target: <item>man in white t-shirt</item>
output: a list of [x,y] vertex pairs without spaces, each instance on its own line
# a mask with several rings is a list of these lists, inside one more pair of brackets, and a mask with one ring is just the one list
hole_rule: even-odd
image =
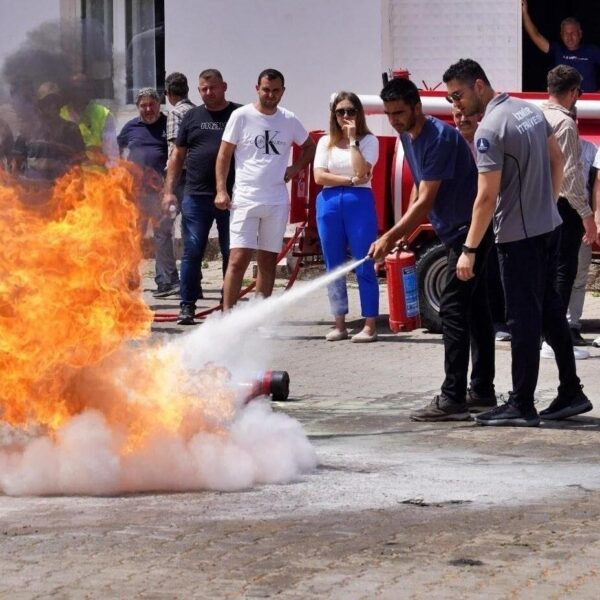
[[[260,73],[256,88],[258,97],[255,103],[246,105],[233,112],[225,128],[216,164],[216,194],[215,205],[222,210],[230,209],[230,256],[224,283],[223,309],[228,310],[234,305],[241,289],[244,274],[256,249],[258,270],[256,292],[264,297],[270,296],[273,288],[278,254],[281,250],[289,211],[289,199],[286,184],[314,158],[315,144],[294,114],[278,105],[285,90],[283,74],[274,69],[266,69]],[[235,160],[235,182],[232,200],[227,192],[226,181],[232,156]],[[300,156],[288,167],[291,146],[295,143],[303,149]]]

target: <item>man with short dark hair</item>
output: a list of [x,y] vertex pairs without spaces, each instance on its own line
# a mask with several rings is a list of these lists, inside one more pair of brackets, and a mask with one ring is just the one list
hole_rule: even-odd
[[160,96],[154,88],[141,88],[137,94],[136,101],[139,116],[128,121],[123,127],[117,139],[121,153],[128,160],[135,163],[143,170],[142,195],[140,202],[140,226],[144,236],[149,220],[152,221],[155,246],[155,279],[157,286],[154,296],[160,298],[179,294],[179,281],[173,248],[171,217],[161,209],[159,195],[163,186],[164,172],[167,160],[166,117],[160,110]]
[[[217,196],[214,204],[221,210],[231,209],[230,230],[230,257],[224,284],[224,310],[230,309],[236,303],[245,273],[253,252],[257,250],[257,270],[256,293],[264,297],[270,296],[273,289],[278,254],[281,250],[289,212],[289,199],[286,184],[314,158],[315,144],[294,114],[278,105],[285,90],[283,74],[274,69],[265,69],[260,73],[256,87],[257,101],[240,108],[233,113],[224,131],[216,165]],[[232,199],[227,188],[227,183],[231,162],[235,154],[235,184]],[[300,146],[302,151],[299,157],[288,167],[290,149],[294,143]]]
[[583,35],[581,25],[577,19],[570,17],[563,20],[560,27],[560,42],[551,42],[539,32],[529,14],[527,0],[522,0],[522,12],[524,28],[532,41],[542,52],[551,56],[554,66],[561,64],[570,66],[576,69],[582,76],[581,89],[586,92],[596,92],[598,88],[596,69],[600,64],[600,47],[594,44],[586,44],[581,42]]
[[[552,130],[564,157],[563,176],[557,206],[562,222],[558,254],[557,277],[557,286],[566,314],[573,285],[577,272],[579,251],[582,241],[590,246],[597,238],[597,231],[592,210],[589,203],[581,158],[581,146],[574,116],[575,104],[581,92],[581,75],[575,68],[564,65],[559,65],[547,73],[549,100],[542,105],[543,113]],[[542,358],[554,358],[554,353],[545,341],[542,346],[541,354]],[[575,359],[584,359],[589,357],[589,353],[574,346]]]
[[546,419],[565,418],[591,410],[592,406],[583,392],[576,370],[570,333],[563,304],[555,286],[561,220],[555,202],[562,182],[563,158],[551,128],[540,109],[526,101],[495,92],[481,66],[471,59],[462,59],[449,67],[443,76],[449,98],[465,115],[484,114],[475,136],[475,146],[477,150],[478,188],[464,251],[458,259],[457,275],[463,282],[473,278],[479,257],[473,251],[479,247],[493,219],[506,305],[507,321],[511,335],[512,371],[513,388],[505,404],[475,417],[476,422],[487,425],[536,426],[541,422],[533,402],[538,377],[540,356],[539,348],[542,332],[555,353],[560,381],[557,398],[540,415]]
[[[477,272],[469,282],[457,279],[455,270],[456,262],[461,253],[470,222],[477,181],[476,167],[468,144],[456,129],[436,118],[424,115],[417,87],[409,79],[397,78],[388,82],[381,92],[385,112],[391,125],[400,135],[400,140],[414,180],[414,187],[411,196],[415,199],[397,224],[372,244],[369,254],[377,260],[383,260],[389,251],[404,240],[427,216],[447,250],[448,264],[445,285],[440,298],[440,314],[443,329],[445,378],[440,393],[425,407],[411,413],[410,418],[416,421],[446,421],[469,420],[469,412],[482,412],[497,405],[494,389],[494,336],[488,301],[486,273],[486,260],[492,244],[491,231],[486,235],[478,250]],[[470,388],[467,390],[469,359],[471,349],[473,358]]]
[[[198,90],[204,104],[189,110],[182,121],[169,164],[163,199],[163,207],[176,201],[173,194],[176,183],[185,163],[187,163],[187,173],[182,204],[182,233],[184,248],[181,264],[181,299],[178,323],[184,325],[194,325],[196,302],[203,294],[200,282],[202,277],[201,266],[212,225],[216,220],[224,275],[227,268],[229,253],[229,211],[219,210],[214,204],[216,195],[215,164],[225,126],[231,115],[240,105],[226,100],[225,95],[228,86],[217,69],[206,69],[200,73]],[[227,184],[230,194],[233,187],[233,165],[231,165]]]

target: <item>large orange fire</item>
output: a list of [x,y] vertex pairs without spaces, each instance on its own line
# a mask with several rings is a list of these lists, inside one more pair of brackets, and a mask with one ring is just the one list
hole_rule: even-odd
[[[88,407],[100,410],[110,424],[123,429],[123,452],[138,447],[154,434],[165,431],[187,435],[203,430],[220,431],[219,423],[232,414],[234,395],[227,385],[227,373],[221,369],[208,369],[192,378],[182,368],[178,349],[174,346],[148,343],[152,314],[142,299],[139,287],[140,241],[136,203],[136,176],[125,163],[103,173],[87,172],[75,168],[56,183],[52,191],[27,189],[0,173],[0,371],[0,419],[17,426],[41,424],[51,432]],[[123,343],[134,339],[135,347]]]

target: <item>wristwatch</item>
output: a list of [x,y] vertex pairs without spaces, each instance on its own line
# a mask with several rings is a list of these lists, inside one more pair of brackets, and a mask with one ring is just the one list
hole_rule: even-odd
[[354,186],[354,176],[349,178],[349,186]]
[[465,244],[463,244],[462,247],[462,252],[468,254],[474,254],[477,252],[477,248],[471,247]]

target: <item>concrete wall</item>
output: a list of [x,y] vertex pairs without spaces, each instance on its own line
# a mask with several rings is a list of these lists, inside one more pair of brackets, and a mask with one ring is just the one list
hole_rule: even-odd
[[[165,3],[166,73],[176,70],[184,72],[196,87],[197,74],[204,68],[215,67],[221,70],[229,86],[228,99],[244,103],[255,100],[256,75],[265,67],[281,69],[286,78],[286,91],[281,104],[297,114],[308,129],[325,128],[328,122],[328,103],[331,92],[346,89],[360,93],[377,93],[381,87],[382,55],[381,0],[231,0],[179,0]],[[191,99],[198,101],[198,95],[195,89]]]

